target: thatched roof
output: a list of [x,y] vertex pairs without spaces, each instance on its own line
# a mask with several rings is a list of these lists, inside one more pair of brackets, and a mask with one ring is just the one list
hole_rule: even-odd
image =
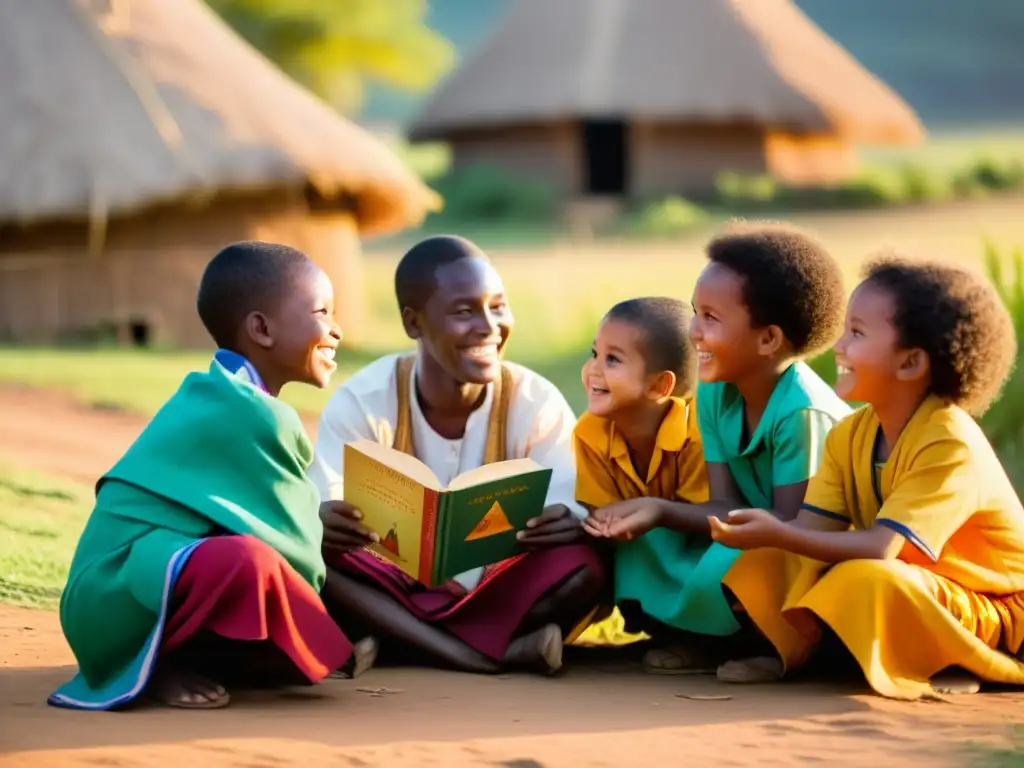
[[390,231],[418,222],[438,198],[380,141],[343,118],[280,71],[233,32],[200,0],[3,0],[0,11],[0,222],[22,223],[126,214],[155,204],[225,191],[300,188],[308,182],[325,196],[350,195],[355,199],[363,232]]
[[823,32],[789,0],[516,0],[497,29],[434,94],[411,132],[417,141],[445,138],[459,131],[582,118],[626,118],[696,122],[751,122],[799,131],[839,133],[854,141],[886,143],[914,142],[924,134],[921,125],[908,105]]

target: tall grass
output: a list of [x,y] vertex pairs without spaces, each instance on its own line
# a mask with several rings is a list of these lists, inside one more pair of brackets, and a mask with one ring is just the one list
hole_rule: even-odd
[[[1018,350],[1018,357],[1013,371],[1000,397],[982,419],[982,425],[1019,493],[1024,493],[1024,367],[1021,363],[1022,350]],[[1010,312],[1018,340],[1024,338],[1024,250],[1018,247],[1007,257],[989,240],[984,245],[984,262],[987,273]]]

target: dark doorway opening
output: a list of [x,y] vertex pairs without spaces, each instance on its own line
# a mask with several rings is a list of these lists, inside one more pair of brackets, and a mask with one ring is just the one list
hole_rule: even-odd
[[149,324],[144,321],[138,320],[134,320],[129,323],[128,331],[130,343],[136,347],[146,347],[150,346],[151,340],[151,330]]
[[582,136],[584,149],[585,171],[585,193],[595,195],[623,195],[626,191],[628,171],[627,162],[628,143],[627,138],[627,126],[623,120],[590,120],[582,123]]

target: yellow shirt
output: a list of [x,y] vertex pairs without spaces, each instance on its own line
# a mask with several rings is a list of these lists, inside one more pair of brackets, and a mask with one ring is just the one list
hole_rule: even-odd
[[994,451],[978,424],[964,411],[932,397],[924,402],[909,422],[878,473],[875,469],[879,432],[878,418],[870,407],[862,408],[836,426],[827,437],[821,466],[808,485],[804,509],[846,521],[859,530],[882,524],[900,533],[908,540],[899,559],[922,567],[974,591],[994,595],[1004,595],[1024,591],[1024,509]]
[[595,509],[617,501],[646,496],[695,503],[706,501],[709,495],[708,482],[693,398],[672,398],[672,404],[657,433],[654,451],[646,478],[642,480],[633,465],[625,439],[610,420],[587,413],[580,418],[574,430],[574,447],[576,459],[576,501]]

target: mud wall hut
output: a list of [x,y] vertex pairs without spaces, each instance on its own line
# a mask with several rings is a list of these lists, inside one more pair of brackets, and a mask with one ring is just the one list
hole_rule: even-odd
[[277,240],[304,249],[331,275],[337,292],[339,318],[349,338],[359,340],[363,318],[360,237],[415,225],[436,202],[436,196],[382,143],[342,117],[286,76],[239,37],[200,0],[21,0],[0,4],[0,236],[0,340],[43,343],[108,335],[140,344],[206,347],[209,343],[195,312],[195,290],[206,261],[226,242],[251,238]]
[[482,162],[546,178],[566,197],[594,195],[619,196],[709,192],[721,171],[772,175],[789,183],[826,184],[847,178],[856,168],[855,143],[892,144],[917,142],[924,130],[910,107],[821,30],[788,0],[516,0],[491,36],[433,94],[409,134],[414,141],[443,141],[451,144],[454,169]]

